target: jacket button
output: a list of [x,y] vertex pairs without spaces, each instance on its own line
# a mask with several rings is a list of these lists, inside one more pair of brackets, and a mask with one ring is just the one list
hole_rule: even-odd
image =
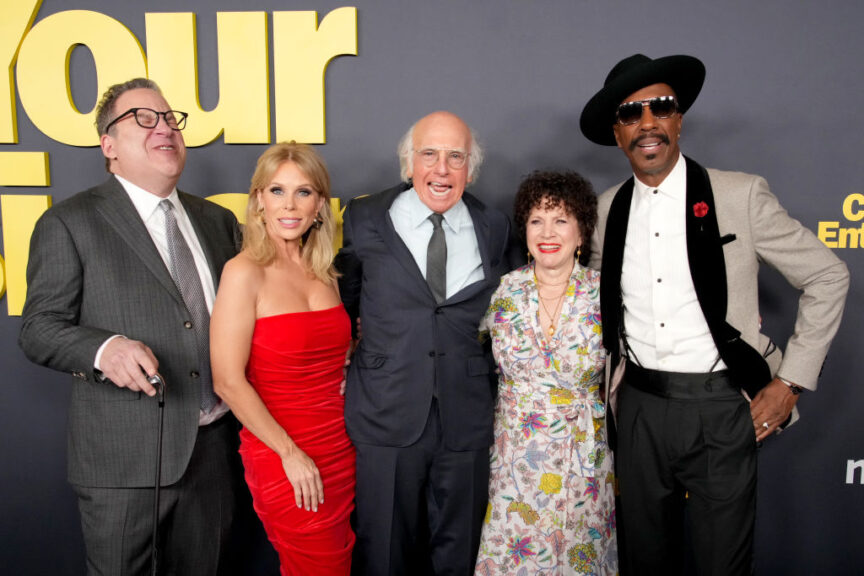
[[185,321],[184,323],[184,327],[187,329],[191,329],[193,326],[191,322],[189,321]]
[[194,379],[197,379],[199,376],[199,372],[197,371],[191,371],[190,373],[190,377]]
[[429,357],[434,357],[435,355],[435,351],[429,351],[428,353]]

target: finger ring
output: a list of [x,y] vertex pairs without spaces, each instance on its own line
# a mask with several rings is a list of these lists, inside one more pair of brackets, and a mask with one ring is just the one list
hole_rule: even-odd
[[762,423],[762,427],[766,430],[770,429],[769,428],[769,425],[767,421],[766,421]]

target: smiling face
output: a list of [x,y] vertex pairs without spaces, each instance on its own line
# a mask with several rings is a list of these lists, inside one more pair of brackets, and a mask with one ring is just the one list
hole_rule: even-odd
[[[107,133],[101,136],[100,143],[103,153],[110,161],[110,171],[157,196],[166,197],[170,194],[178,181],[185,164],[186,150],[181,132],[170,128],[161,116],[156,126],[149,129],[139,126],[133,114],[129,114],[111,127]],[[120,95],[114,103],[112,120],[132,108],[150,108],[159,112],[167,111],[171,108],[158,92],[144,87],[127,91]]]
[[281,164],[274,174],[270,182],[261,190],[257,192],[259,207],[263,209],[263,216],[265,228],[271,239],[276,242],[281,241],[299,242],[301,238],[312,225],[319,211],[323,207],[324,197],[315,190],[306,174],[292,161],[286,161]]
[[562,267],[572,269],[575,261],[575,252],[582,243],[582,237],[576,216],[568,213],[561,202],[554,206],[548,206],[547,198],[543,198],[530,212],[526,222],[525,232],[528,250],[534,259],[536,268],[542,270],[558,270]]
[[468,161],[459,169],[452,169],[448,164],[446,153],[438,153],[436,162],[431,166],[426,166],[417,152],[423,150],[441,150],[462,152],[467,154],[471,152],[471,136],[469,127],[455,115],[445,112],[437,112],[425,117],[416,124],[413,133],[413,167],[408,176],[412,179],[414,187],[421,201],[434,212],[443,214],[459,201],[470,179]]
[[[638,179],[649,186],[659,186],[676,164],[680,153],[678,144],[682,123],[682,115],[677,112],[670,117],[663,119],[654,117],[649,108],[644,106],[640,121],[630,125],[614,124],[613,129],[618,147],[622,149],[628,158],[634,173]],[[673,90],[668,84],[652,84],[626,97],[622,102],[638,101],[660,96],[676,96]]]

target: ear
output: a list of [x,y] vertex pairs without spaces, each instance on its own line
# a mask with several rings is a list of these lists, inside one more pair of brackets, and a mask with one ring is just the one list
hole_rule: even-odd
[[103,134],[100,138],[100,146],[103,154],[106,158],[111,159],[116,159],[116,155],[114,151],[113,143],[113,138],[107,134]]
[[619,126],[617,123],[613,125],[613,132],[617,146],[623,149],[620,138],[619,133]]
[[256,199],[257,203],[256,210],[258,211],[262,211],[263,209],[263,203],[261,198],[262,194],[262,190],[257,190],[256,193]]
[[321,209],[322,209],[326,202],[326,200],[324,196],[323,195],[319,195],[317,208],[317,212],[320,213]]

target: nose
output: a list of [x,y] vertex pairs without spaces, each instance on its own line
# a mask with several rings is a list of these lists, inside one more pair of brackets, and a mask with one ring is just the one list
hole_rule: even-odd
[[642,108],[642,112],[640,120],[640,126],[642,130],[647,130],[653,128],[656,122],[656,118],[651,111],[650,107],[647,103],[643,103]]
[[449,170],[447,163],[447,150],[439,150],[435,164],[433,168],[434,172],[438,174],[446,174]]
[[157,122],[153,129],[154,131],[165,134],[166,133],[172,133],[173,129],[168,125],[165,115],[160,113],[161,114],[157,114]]

